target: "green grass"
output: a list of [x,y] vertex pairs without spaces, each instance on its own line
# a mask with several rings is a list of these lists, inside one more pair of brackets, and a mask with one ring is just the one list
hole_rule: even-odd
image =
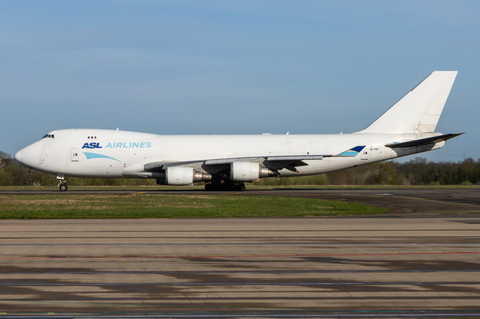
[[76,195],[60,194],[34,195],[0,195],[0,219],[49,219],[114,218],[208,218],[231,217],[264,217],[281,216],[285,217],[308,216],[326,216],[372,214],[388,213],[388,209],[340,201],[333,201],[305,198],[291,198],[276,196],[203,195],[165,195],[133,194],[103,195]]

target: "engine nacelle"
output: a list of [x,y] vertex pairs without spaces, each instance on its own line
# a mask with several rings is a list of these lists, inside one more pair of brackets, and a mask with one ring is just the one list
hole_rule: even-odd
[[232,162],[230,169],[230,180],[234,181],[243,182],[251,182],[263,177],[276,176],[276,174],[268,168],[262,167],[258,163],[246,162]]
[[165,170],[165,179],[157,179],[157,184],[162,185],[189,185],[195,182],[202,181],[207,181],[212,179],[211,175],[196,171],[190,167],[174,166],[172,167],[167,167]]

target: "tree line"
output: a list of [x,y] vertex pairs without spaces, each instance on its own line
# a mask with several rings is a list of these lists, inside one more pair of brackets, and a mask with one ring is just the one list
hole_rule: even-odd
[[[480,182],[480,159],[476,161],[468,158],[461,162],[429,162],[424,158],[418,157],[402,164],[395,161],[385,161],[315,176],[268,178],[255,182],[256,185],[462,185],[469,185]],[[59,183],[55,175],[39,172],[25,167],[17,162],[8,154],[0,151],[0,186],[55,186]],[[92,178],[78,178],[68,177],[68,183],[72,186],[121,185],[154,185],[156,180],[142,179],[114,179]]]

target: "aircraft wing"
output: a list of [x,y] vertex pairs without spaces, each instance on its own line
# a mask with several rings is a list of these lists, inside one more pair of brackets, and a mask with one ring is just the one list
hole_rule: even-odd
[[228,165],[233,162],[254,162],[261,163],[267,167],[267,168],[275,170],[286,169],[296,172],[295,166],[305,166],[309,165],[304,160],[321,160],[326,157],[354,157],[365,148],[365,145],[359,145],[336,155],[288,155],[270,156],[238,157],[201,160],[177,162],[151,162],[144,165],[144,170],[148,172],[163,172],[167,167],[180,166],[195,166],[199,167],[210,166],[223,166]]
[[284,156],[269,156],[247,157],[237,157],[218,159],[212,159],[192,161],[174,162],[152,162],[144,165],[144,170],[148,172],[163,172],[167,167],[178,166],[204,166],[227,165],[233,162],[255,162],[262,163],[274,169],[281,169],[285,168],[293,171],[295,166],[304,166],[309,165],[302,160],[320,160],[325,157],[329,157],[332,155],[286,155]]
[[418,139],[404,142],[392,143],[387,144],[384,146],[391,148],[403,148],[412,147],[430,144],[436,143],[450,139],[463,134],[465,133],[449,133],[451,134],[447,134],[431,137]]
[[271,162],[287,161],[292,162],[304,160],[320,160],[324,157],[330,156],[328,155],[288,155],[286,156],[271,156],[259,157],[235,158],[221,159],[209,160],[205,161],[205,165],[209,165],[224,164],[239,161],[255,161],[261,159]]

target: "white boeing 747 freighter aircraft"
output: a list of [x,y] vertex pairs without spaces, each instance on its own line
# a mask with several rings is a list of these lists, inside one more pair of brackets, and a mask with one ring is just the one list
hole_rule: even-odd
[[255,181],[260,178],[278,176],[300,176],[324,173],[437,149],[443,147],[447,140],[464,133],[443,134],[434,132],[456,76],[457,71],[437,71],[432,73],[375,121],[364,130],[350,134],[324,135],[273,135],[269,134],[255,135],[193,135],[171,136],[113,130],[91,129],[72,129],[52,131],[36,142],[19,151],[15,156],[16,160],[29,168],[56,175],[60,182],[59,187],[62,192],[67,190],[66,176],[112,178],[155,178],[160,185],[187,185],[204,180],[206,190],[245,190],[245,182]]

